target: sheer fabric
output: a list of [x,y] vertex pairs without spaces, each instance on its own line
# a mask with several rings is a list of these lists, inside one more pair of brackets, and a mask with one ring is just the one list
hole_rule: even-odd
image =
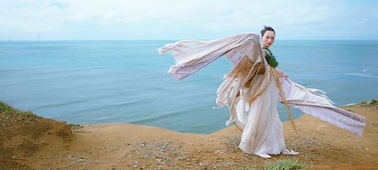
[[291,107],[299,109],[320,119],[352,132],[356,135],[362,135],[365,124],[365,118],[354,113],[335,107],[322,90],[307,88],[282,77],[280,77],[276,69],[269,66],[264,58],[264,54],[260,45],[259,35],[251,33],[246,33],[209,41],[201,41],[187,40],[181,41],[171,44],[167,44],[158,50],[162,54],[171,51],[176,63],[168,71],[175,79],[180,80],[195,73],[215,60],[223,56],[227,57],[235,67],[227,74],[226,74],[222,83],[217,90],[217,98],[216,103],[220,106],[228,106],[230,114],[230,118],[226,123],[227,126],[233,123],[240,127],[243,131],[239,146],[244,152],[252,154],[278,154],[283,152],[287,152],[284,141],[282,124],[279,118],[277,107],[277,103],[286,101]]

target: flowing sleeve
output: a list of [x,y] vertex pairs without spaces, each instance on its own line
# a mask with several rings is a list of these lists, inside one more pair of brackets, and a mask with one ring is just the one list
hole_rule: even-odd
[[338,127],[349,131],[356,135],[361,136],[363,133],[366,122],[366,118],[362,116],[335,106],[333,102],[327,97],[325,92],[319,89],[307,88],[288,79],[281,79],[282,86],[288,102],[291,107],[300,110],[305,113],[309,114],[315,117],[332,124]]
[[184,40],[169,44],[167,44],[163,47],[158,49],[160,54],[164,54],[171,51],[175,61],[174,65],[170,67],[168,73],[178,80],[181,80],[195,73],[217,59],[225,55],[229,59],[232,64],[236,65],[241,59],[245,53],[251,43],[259,43],[259,35],[251,33],[246,33],[227,37],[215,40],[206,41],[188,40]]

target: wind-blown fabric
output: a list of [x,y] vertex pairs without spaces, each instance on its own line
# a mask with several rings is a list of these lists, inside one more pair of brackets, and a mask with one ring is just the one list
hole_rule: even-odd
[[365,118],[361,116],[334,106],[332,102],[327,97],[324,92],[318,89],[307,88],[280,76],[277,70],[267,64],[260,44],[259,35],[251,33],[246,33],[223,38],[217,40],[205,41],[185,40],[170,44],[158,49],[161,54],[171,52],[176,62],[175,65],[171,66],[168,73],[178,80],[181,80],[195,73],[215,60],[223,56],[227,57],[234,66],[230,73],[225,76],[223,81],[217,90],[217,98],[216,103],[220,106],[228,106],[230,113],[230,118],[226,123],[227,126],[235,122],[243,131],[241,142],[239,147],[247,153],[256,154],[260,153],[277,154],[286,151],[283,135],[283,129],[282,124],[279,118],[277,107],[277,102],[286,102],[292,107],[342,128],[350,131],[356,135],[362,135],[365,124]]
[[[162,48],[158,49],[160,54],[163,54],[167,52],[171,52],[175,60],[176,64],[170,67],[168,73],[178,80],[181,80],[199,70],[225,54],[231,50],[235,54],[229,55],[229,59],[235,66],[247,51],[243,51],[235,50],[235,48],[247,43],[251,41],[258,41],[258,36],[253,34],[241,34],[217,40],[207,41],[185,40],[179,41],[175,43],[171,44],[167,44]],[[258,43],[260,42],[254,42],[253,44]],[[248,50],[247,48],[242,50]],[[252,51],[253,49],[249,49]]]

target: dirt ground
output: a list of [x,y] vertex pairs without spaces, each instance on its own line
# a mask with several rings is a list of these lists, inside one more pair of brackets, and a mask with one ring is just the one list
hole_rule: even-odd
[[267,162],[274,162],[280,159],[288,159],[305,163],[308,169],[378,169],[378,113],[377,104],[358,104],[350,106],[345,106],[344,109],[360,114],[367,118],[365,130],[363,136],[359,137],[326,122],[317,119],[309,115],[304,115],[294,121],[299,131],[299,135],[295,134],[289,122],[284,122],[286,143],[287,147],[299,152],[297,156],[276,155],[269,159],[264,159],[256,156],[243,153],[238,147],[241,133],[237,127],[231,126],[211,134],[200,134],[180,133],[160,128],[147,126],[128,124],[98,124],[79,127],[48,119],[28,115],[22,116],[6,113],[1,113],[0,120],[0,170],[5,169],[73,169],[102,170],[107,169],[111,170],[132,169],[262,169]]

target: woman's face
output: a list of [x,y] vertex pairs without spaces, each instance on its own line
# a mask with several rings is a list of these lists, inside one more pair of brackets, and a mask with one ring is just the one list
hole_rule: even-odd
[[272,31],[266,31],[263,36],[262,38],[263,46],[267,48],[269,48],[274,42],[275,37],[275,33]]

